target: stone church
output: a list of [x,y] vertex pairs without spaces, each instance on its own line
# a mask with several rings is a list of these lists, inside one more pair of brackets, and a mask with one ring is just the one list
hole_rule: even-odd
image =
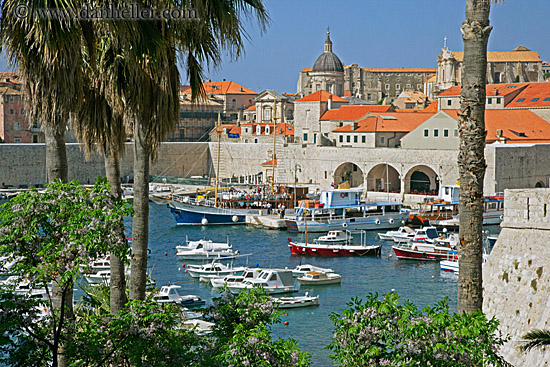
[[[538,53],[523,46],[520,46],[511,51],[487,51],[487,84],[510,83],[540,82],[544,82],[542,67],[542,62]],[[464,55],[464,51],[450,51],[447,47],[445,36],[444,48],[441,51],[437,59],[438,65],[434,90],[434,95],[453,86],[461,85],[462,76],[462,66]]]

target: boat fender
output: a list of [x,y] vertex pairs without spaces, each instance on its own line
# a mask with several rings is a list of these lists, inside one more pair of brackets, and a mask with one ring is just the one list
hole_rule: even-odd
[[347,228],[348,226],[348,224],[347,223],[343,223],[342,226],[343,228]]
[[379,225],[380,224],[380,220],[378,219],[376,219],[375,224]]
[[405,220],[403,220],[400,222],[404,225],[406,223]]
[[346,197],[345,196],[345,193],[341,193],[340,196],[342,198]]
[[503,215],[500,215],[500,220],[503,220],[504,219]]
[[203,225],[207,225],[208,224],[208,220],[207,218],[203,218],[201,221],[202,226]]
[[236,223],[236,221],[237,223],[239,219],[238,216],[235,215],[232,217],[232,221]]
[[392,218],[390,218],[389,221],[390,224],[393,224],[394,223],[394,219]]
[[422,257],[425,258],[429,257],[428,256],[426,253],[422,253]]

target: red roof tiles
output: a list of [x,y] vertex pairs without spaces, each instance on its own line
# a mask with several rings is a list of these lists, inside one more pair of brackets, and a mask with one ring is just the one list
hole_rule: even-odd
[[[508,84],[490,84],[486,85],[486,96],[505,96],[512,93],[516,92],[521,89],[526,87],[530,83],[512,83]],[[459,96],[461,92],[461,86],[453,86],[440,93],[437,97],[444,96]],[[495,95],[495,89],[497,93]]]
[[322,121],[353,121],[358,120],[363,117],[370,112],[392,112],[396,110],[390,105],[345,105],[337,109],[330,110],[326,111],[320,119]]
[[509,103],[505,107],[510,109],[517,108],[525,108],[546,107],[550,107],[550,83],[546,82],[540,83],[530,83]]
[[403,132],[407,133],[413,130],[434,115],[432,113],[410,112],[404,112],[382,113],[378,112],[370,114],[373,116],[360,120],[355,124],[348,124],[332,131],[335,132]]
[[[212,82],[204,83],[203,85],[207,94],[258,94],[252,90],[245,87],[235,82],[231,81],[222,81],[220,82]],[[191,89],[189,88],[181,93],[191,93]]]
[[348,103],[350,102],[340,97],[326,91],[322,90],[316,92],[303,97],[295,101],[296,102],[313,102],[318,101],[327,102],[329,98],[331,98],[333,102],[341,102]]

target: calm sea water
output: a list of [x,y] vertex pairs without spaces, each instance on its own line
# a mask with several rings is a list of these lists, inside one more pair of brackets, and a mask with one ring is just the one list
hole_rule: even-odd
[[[364,298],[370,293],[384,294],[394,289],[400,295],[402,301],[409,299],[420,307],[429,304],[433,304],[445,297],[449,297],[450,310],[455,313],[457,302],[457,275],[440,271],[438,262],[398,261],[392,255],[390,242],[378,240],[375,231],[368,232],[368,243],[383,243],[382,255],[378,257],[362,257],[336,258],[291,256],[288,246],[288,237],[301,240],[303,235],[279,230],[270,230],[241,225],[235,226],[177,226],[174,219],[166,206],[150,203],[150,229],[149,246],[151,250],[149,261],[152,277],[156,280],[158,288],[170,282],[181,282],[181,292],[199,295],[209,301],[220,294],[208,285],[193,279],[184,272],[183,261],[175,257],[175,246],[183,242],[187,236],[191,241],[203,238],[223,242],[228,238],[233,247],[243,254],[251,254],[247,264],[251,266],[258,264],[262,267],[293,268],[301,262],[331,268],[343,276],[341,285],[306,287],[302,286],[297,294],[302,294],[306,291],[313,295],[320,294],[320,306],[288,310],[288,315],[283,316],[282,321],[289,321],[288,325],[276,325],[273,329],[274,337],[294,338],[302,350],[310,352],[314,366],[332,366],[333,362],[328,358],[329,351],[324,348],[329,344],[333,329],[333,325],[329,318],[330,313],[343,311],[353,296]],[[309,234],[308,241],[317,236]],[[495,228],[491,228],[491,233],[495,233]]]

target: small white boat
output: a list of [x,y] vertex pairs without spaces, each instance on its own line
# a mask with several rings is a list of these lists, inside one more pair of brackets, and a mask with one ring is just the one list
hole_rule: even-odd
[[296,291],[292,274],[292,271],[284,269],[265,269],[260,272],[255,279],[248,279],[239,284],[228,286],[229,290],[234,293],[237,293],[244,289],[248,289],[259,286],[265,289],[268,293],[272,294],[287,293]]
[[436,228],[432,226],[428,227],[424,227],[414,230],[414,233],[410,233],[398,235],[394,235],[393,238],[394,242],[399,243],[404,243],[410,241],[426,240],[429,241],[439,237],[439,235]]
[[81,264],[80,266],[80,270],[81,272],[92,273],[96,273],[100,271],[110,270],[110,256],[105,256],[95,260],[88,264]]
[[[456,257],[457,251],[448,251],[449,254],[447,258],[441,260],[440,263],[440,267],[442,271],[452,272],[458,274],[459,272],[459,261],[457,255]],[[482,261],[482,266],[486,263],[488,258],[489,254],[484,251]]]
[[240,284],[246,280],[250,279],[254,279],[260,274],[262,269],[258,268],[248,269],[248,270],[244,271],[242,275],[238,274],[233,274],[222,277],[214,278],[210,279],[211,285],[215,288],[221,288],[226,285],[229,287],[235,285]]
[[194,278],[198,278],[202,277],[211,276],[220,277],[245,271],[247,268],[243,266],[238,267],[234,267],[233,264],[225,264],[215,261],[211,263],[202,265],[188,265],[187,271],[190,276]]
[[184,327],[193,331],[197,334],[200,335],[204,335],[208,334],[212,332],[212,329],[215,324],[214,323],[198,319],[194,319],[190,320],[187,320],[183,322]]
[[279,309],[297,308],[313,306],[319,306],[319,295],[315,296],[311,296],[306,292],[304,296],[288,297],[283,297],[275,298],[277,297],[272,297],[273,302],[278,305]]
[[[111,274],[110,270],[102,270],[95,273],[84,274],[87,281],[90,285],[95,285],[102,284],[109,285],[110,283]],[[126,277],[130,276],[130,268],[126,268],[125,273]]]
[[414,235],[415,231],[411,228],[407,226],[402,226],[396,231],[390,231],[383,233],[380,232],[377,234],[380,240],[393,240],[393,237],[396,236],[410,235]]
[[332,244],[336,245],[337,244],[348,244],[352,241],[353,237],[348,231],[336,230],[331,230],[325,235],[318,238],[314,240],[314,243],[329,245]]
[[228,250],[232,248],[228,241],[224,243],[218,243],[211,240],[202,239],[197,241],[189,241],[186,237],[186,241],[184,245],[180,245],[176,246],[176,251],[185,250],[197,249],[214,250]]
[[305,275],[306,273],[315,271],[320,272],[331,273],[335,272],[332,269],[328,268],[324,268],[308,264],[302,264],[304,265],[299,265],[292,269],[293,277],[297,277]]
[[306,285],[320,285],[337,284],[341,283],[341,275],[335,273],[313,272],[308,272],[303,276],[296,278],[300,283]]

